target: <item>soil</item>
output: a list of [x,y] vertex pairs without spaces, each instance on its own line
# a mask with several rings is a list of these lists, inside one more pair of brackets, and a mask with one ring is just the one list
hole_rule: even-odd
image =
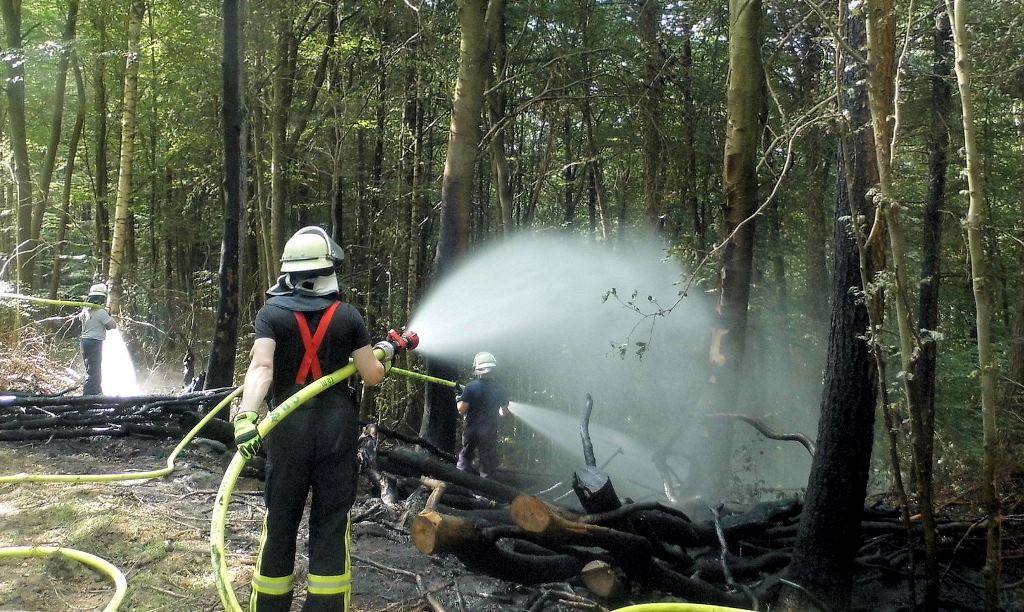
[[[208,538],[214,496],[230,455],[199,439],[183,451],[172,474],[162,479],[108,483],[0,485],[0,547],[32,545],[64,546],[95,554],[115,564],[126,576],[129,588],[121,610],[222,611],[212,576]],[[528,610],[540,591],[468,572],[456,559],[425,557],[411,545],[407,531],[373,519],[376,500],[369,495],[361,495],[351,515],[367,517],[353,524],[353,612],[426,611],[416,577],[450,611]],[[5,443],[0,446],[0,473],[106,473],[161,468],[176,441],[129,438],[54,440],[47,443]],[[77,562],[54,556],[39,558],[0,558],[0,610],[101,610],[114,592],[108,578]],[[228,562],[238,600],[245,606],[264,513],[260,481],[241,478],[229,514],[227,544]],[[308,532],[304,518],[296,567],[297,582],[303,582],[307,561],[302,545]],[[571,609],[552,602],[537,609],[550,612]],[[299,609],[304,594],[297,588],[294,609]]]

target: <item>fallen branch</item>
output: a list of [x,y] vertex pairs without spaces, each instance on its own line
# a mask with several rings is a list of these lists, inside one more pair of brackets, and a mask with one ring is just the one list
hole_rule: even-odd
[[707,415],[708,417],[729,418],[742,421],[750,425],[767,438],[776,440],[791,441],[795,441],[803,445],[808,452],[813,457],[816,451],[815,443],[802,433],[784,433],[778,432],[772,429],[761,419],[740,414],[730,413],[712,413]]

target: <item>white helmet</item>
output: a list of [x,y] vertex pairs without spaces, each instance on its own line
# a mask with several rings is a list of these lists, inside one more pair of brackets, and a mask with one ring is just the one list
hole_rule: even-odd
[[317,226],[308,226],[297,231],[285,244],[281,258],[281,273],[332,269],[341,263],[344,257],[343,249],[321,228]]
[[106,298],[108,293],[106,285],[102,283],[98,283],[92,285],[89,289],[88,293],[88,297],[101,297]]
[[473,362],[473,370],[474,374],[480,375],[488,373],[497,367],[497,364],[495,358],[491,352],[480,352],[475,355]]

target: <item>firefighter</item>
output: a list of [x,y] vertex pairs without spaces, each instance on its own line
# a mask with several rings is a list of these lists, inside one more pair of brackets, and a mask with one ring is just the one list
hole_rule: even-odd
[[[83,307],[79,317],[82,327],[80,343],[86,372],[86,376],[83,388],[83,395],[102,395],[102,347],[108,330],[112,330],[117,327],[115,322],[105,307],[99,308]],[[107,289],[105,284],[99,283],[91,285],[85,301],[94,304],[105,305],[107,297]]]
[[[348,611],[351,588],[349,511],[356,494],[358,418],[354,389],[343,383],[330,388],[302,405],[277,425],[264,442],[255,427],[266,410],[265,397],[272,409],[309,383],[347,364],[351,356],[365,384],[376,385],[382,380],[394,355],[394,347],[386,341],[371,347],[368,332],[360,313],[353,305],[339,301],[339,288],[336,273],[344,255],[341,248],[319,227],[305,227],[286,242],[281,259],[281,274],[256,318],[256,336],[245,378],[242,398],[232,413],[236,444],[243,457],[254,457],[265,442],[267,458],[265,496],[267,509],[252,584],[249,611],[288,611],[292,600],[296,538],[307,495],[312,490],[308,549],[309,569],[304,611]],[[372,352],[377,346],[384,350],[386,366]]]
[[470,470],[474,457],[479,458],[479,475],[485,478],[494,474],[498,466],[497,445],[498,416],[504,414],[508,407],[509,399],[503,386],[493,379],[493,373],[497,365],[494,355],[486,351],[475,354],[473,365],[473,374],[476,378],[466,386],[461,395],[456,397],[458,413],[465,418],[463,434],[463,445],[458,457],[457,467],[461,470]]

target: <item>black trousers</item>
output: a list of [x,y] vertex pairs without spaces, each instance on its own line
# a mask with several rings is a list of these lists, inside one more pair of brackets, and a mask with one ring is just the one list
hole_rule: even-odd
[[330,400],[333,406],[300,407],[277,425],[265,441],[268,456],[265,492],[267,511],[253,582],[250,610],[261,612],[285,612],[290,609],[297,535],[307,496],[311,490],[309,553],[309,573],[304,612],[344,612],[348,610],[351,587],[350,536],[349,512],[356,494],[358,462],[357,458],[358,416],[354,403],[336,396]]
[[101,374],[102,349],[103,341],[89,338],[81,338],[81,345],[82,353],[85,365],[86,377],[83,388],[83,395],[98,395],[102,394],[101,382],[102,372]]
[[457,468],[465,471],[471,469],[474,458],[479,458],[479,473],[481,477],[487,477],[494,474],[498,467],[499,463],[497,452],[497,429],[465,429],[462,440],[463,445],[458,457]]

